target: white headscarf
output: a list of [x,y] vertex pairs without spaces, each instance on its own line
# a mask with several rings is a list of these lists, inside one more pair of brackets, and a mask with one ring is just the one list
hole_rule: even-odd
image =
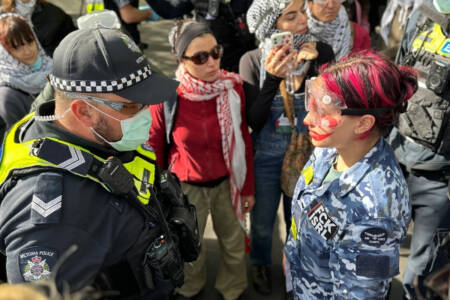
[[38,70],[32,70],[31,67],[22,63],[16,59],[0,44],[0,85],[4,85],[21,90],[33,95],[38,94],[44,87],[47,81],[46,76],[51,72],[52,66],[52,59],[46,55],[35,34],[30,23],[25,19],[19,15],[10,13],[0,14],[0,19],[15,16],[27,22],[33,33],[38,49],[38,54],[42,61],[42,67]]
[[316,19],[312,14],[308,6],[307,8],[308,24],[308,28],[310,33],[321,41],[328,44],[332,47],[335,54],[337,60],[348,55],[351,51],[353,41],[352,40],[350,21],[344,6],[341,6],[338,14],[336,18],[331,22],[323,22]]

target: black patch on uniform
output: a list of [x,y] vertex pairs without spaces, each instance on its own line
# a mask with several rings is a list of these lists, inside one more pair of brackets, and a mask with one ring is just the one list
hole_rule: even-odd
[[44,247],[37,246],[28,248],[21,251],[18,257],[19,269],[24,281],[33,281],[49,279],[51,274],[58,259],[58,254],[56,250],[50,248]]
[[93,156],[77,148],[70,146],[48,139],[44,139],[41,143],[37,149],[33,149],[33,154],[43,159],[59,166],[67,170],[77,173],[85,175],[87,174],[92,164]]
[[150,175],[150,171],[144,168],[143,173],[140,190],[140,193],[145,194],[147,191],[149,185]]
[[386,243],[388,235],[386,230],[382,228],[376,227],[372,228],[370,228],[363,231],[360,236],[363,243],[374,247],[379,247],[384,244]]
[[34,187],[34,193],[31,202],[31,220],[32,224],[42,224],[59,223],[62,213],[63,187],[63,174],[59,173],[41,173],[38,178]]
[[323,203],[324,202],[320,202],[314,206],[308,213],[308,217],[315,230],[326,240],[333,238],[337,233],[339,229],[338,225],[336,224],[328,214],[328,213]]
[[379,279],[384,279],[390,276],[389,271],[389,256],[364,254],[365,255],[358,255],[356,259],[356,275],[370,278]]

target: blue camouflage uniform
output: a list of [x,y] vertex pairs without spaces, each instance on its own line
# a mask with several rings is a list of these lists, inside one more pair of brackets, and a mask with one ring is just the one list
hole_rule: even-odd
[[384,299],[392,277],[399,273],[399,247],[406,234],[410,220],[410,201],[407,185],[390,146],[382,139],[359,161],[333,181],[321,184],[338,155],[334,148],[316,148],[300,177],[295,190],[292,206],[292,222],[291,229],[285,249],[288,263],[287,269],[292,277],[295,299]]

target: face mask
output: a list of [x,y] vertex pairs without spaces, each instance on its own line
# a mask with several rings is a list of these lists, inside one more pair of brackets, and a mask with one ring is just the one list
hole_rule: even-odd
[[16,0],[15,5],[16,3],[15,12],[18,14],[26,18],[30,19],[32,14],[33,13],[36,2],[36,0],[31,0],[27,3],[24,3],[20,0]]
[[38,55],[37,59],[35,61],[31,66],[30,64],[30,68],[34,71],[37,71],[41,69],[42,65],[42,58]]
[[132,117],[124,120],[120,120],[106,113],[94,106],[86,102],[90,106],[111,118],[120,122],[122,133],[122,138],[116,142],[112,142],[108,141],[103,137],[99,134],[92,128],[91,129],[99,138],[110,145],[115,149],[119,151],[130,151],[135,150],[141,145],[145,143],[149,138],[149,132],[151,125],[152,121],[152,117],[150,112],[148,108],[143,109]]
[[448,0],[433,0],[433,3],[436,9],[440,12],[444,14],[450,14],[450,1]]

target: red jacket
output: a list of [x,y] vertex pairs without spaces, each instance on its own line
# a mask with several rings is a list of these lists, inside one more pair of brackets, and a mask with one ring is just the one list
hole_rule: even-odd
[[[170,166],[170,170],[183,182],[208,182],[229,175],[223,156],[220,130],[217,116],[216,99],[201,101],[190,101],[178,94],[178,106],[172,132],[172,143],[169,151],[167,165],[164,159],[165,155],[164,150],[166,146],[166,136],[163,103],[149,106],[153,118],[150,133],[149,145],[155,150],[158,165],[164,168]],[[241,107],[242,119],[241,130],[245,145],[247,170],[245,183],[241,192],[243,196],[254,195],[254,184],[253,161],[252,142],[245,117],[245,96],[241,85],[236,85],[234,88],[241,98]]]
[[352,21],[353,31],[353,47],[351,51],[351,54],[364,50],[368,50],[371,49],[371,42],[369,34],[365,28],[358,24]]

